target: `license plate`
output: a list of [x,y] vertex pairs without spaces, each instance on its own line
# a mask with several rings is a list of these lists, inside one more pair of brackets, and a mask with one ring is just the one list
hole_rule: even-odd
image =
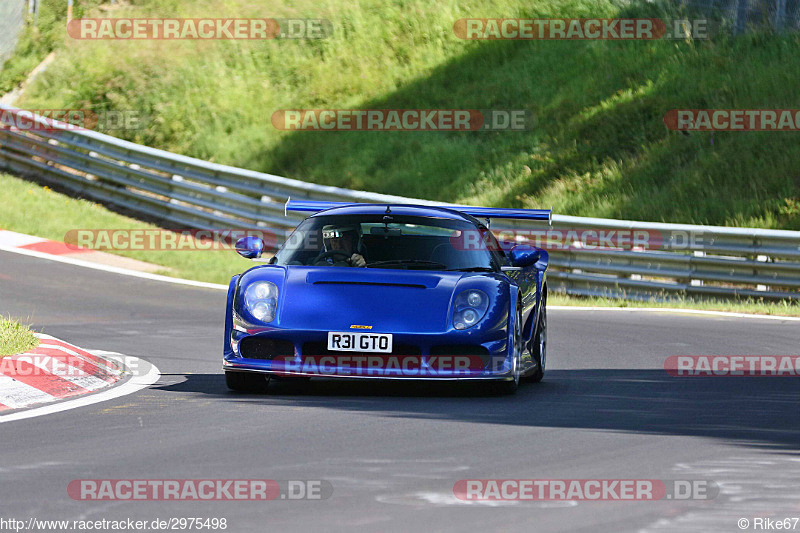
[[328,350],[341,351],[373,352],[378,353],[390,353],[392,350],[392,334],[386,334],[348,332],[328,332]]

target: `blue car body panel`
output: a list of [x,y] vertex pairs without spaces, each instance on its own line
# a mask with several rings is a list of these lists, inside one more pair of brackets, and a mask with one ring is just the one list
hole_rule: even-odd
[[239,277],[239,275],[234,275],[229,283],[228,293],[227,291],[226,311],[225,326],[223,348],[223,359],[226,360],[235,356],[231,346],[233,302],[235,291]]
[[[455,272],[436,270],[411,270],[387,268],[340,268],[317,266],[261,264],[232,279],[228,291],[223,358],[223,370],[286,375],[456,379],[511,379],[514,371],[514,329],[519,304],[521,308],[523,340],[530,341],[534,335],[546,281],[547,253],[542,250],[538,261],[532,266],[506,272]],[[314,358],[329,354],[327,348],[328,332],[357,331],[367,327],[370,333],[391,333],[396,353],[418,355],[424,366],[442,353],[456,353],[463,348],[463,353],[479,357],[485,365],[466,374],[462,371],[439,369],[435,374],[400,372],[394,369],[333,368],[317,364]],[[278,287],[278,302],[274,320],[261,324],[248,310],[243,301],[245,288],[256,281],[269,281]],[[456,296],[467,289],[478,289],[488,295],[489,305],[485,317],[474,326],[461,330],[455,329],[452,321]],[[423,206],[391,205],[392,214],[465,219],[479,227],[480,223],[469,215],[450,209]],[[385,212],[387,205],[349,204],[326,210],[324,214],[377,214]],[[276,357],[242,353],[243,342],[254,344],[254,340],[280,343],[281,351]],[[519,361],[522,374],[535,370],[535,363],[529,353]]]

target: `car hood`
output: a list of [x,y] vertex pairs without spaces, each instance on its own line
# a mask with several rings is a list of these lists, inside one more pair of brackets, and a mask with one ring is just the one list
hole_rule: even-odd
[[449,310],[454,290],[464,273],[328,267],[291,267],[286,270],[278,311],[278,326],[284,328],[335,330],[350,330],[352,325],[371,326],[371,331],[408,332],[422,333],[442,331],[449,326]]

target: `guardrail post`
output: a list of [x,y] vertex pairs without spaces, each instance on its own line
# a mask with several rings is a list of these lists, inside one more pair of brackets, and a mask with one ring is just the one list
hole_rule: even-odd
[[[689,278],[690,286],[698,286],[696,287],[704,286],[704,280]],[[702,251],[694,251],[693,254],[694,257],[705,257],[707,252]],[[692,264],[690,267],[690,274],[696,272],[696,267]]]
[[747,13],[749,0],[737,0],[737,5],[734,32],[734,34],[738,35],[744,33],[746,29]]
[[[770,262],[770,257],[766,255],[757,255],[756,261],[761,262]],[[770,291],[770,286],[762,284],[758,284],[755,290],[762,291]],[[758,249],[760,244],[757,238],[753,238],[753,245],[754,249]],[[753,269],[753,275],[756,276],[760,273],[757,267]]]
[[775,7],[775,11],[773,24],[776,32],[782,32],[785,26],[787,4],[786,0],[776,0]]
[[[175,189],[174,183],[180,183],[184,181],[184,179],[181,175],[173,174],[171,177],[171,183],[169,187],[170,192],[169,199],[169,206],[173,205],[178,204],[178,200],[174,199]],[[168,207],[168,211],[171,213],[174,211]]]

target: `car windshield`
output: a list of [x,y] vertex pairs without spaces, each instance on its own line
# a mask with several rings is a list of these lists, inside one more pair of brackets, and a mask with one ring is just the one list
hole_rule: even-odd
[[336,266],[362,266],[368,268],[383,268],[417,270],[437,270],[496,271],[504,261],[504,256],[492,234],[484,226],[477,226],[468,221],[448,218],[391,215],[391,220],[384,220],[384,214],[369,215],[336,215],[311,217],[302,222],[278,252],[273,262],[279,265]]

